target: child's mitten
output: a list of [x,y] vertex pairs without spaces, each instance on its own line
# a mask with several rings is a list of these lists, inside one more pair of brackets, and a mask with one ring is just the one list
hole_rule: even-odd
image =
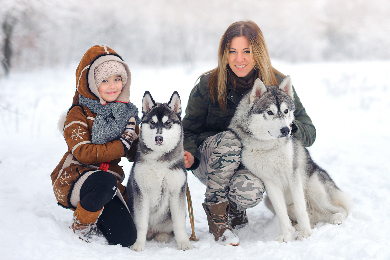
[[125,155],[127,152],[130,148],[134,140],[138,138],[138,136],[135,131],[135,118],[133,117],[131,117],[128,122],[124,131],[120,138],[120,140],[122,143],[125,149]]

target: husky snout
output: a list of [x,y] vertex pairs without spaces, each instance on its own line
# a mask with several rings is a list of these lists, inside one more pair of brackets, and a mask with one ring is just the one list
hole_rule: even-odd
[[289,135],[290,131],[290,128],[286,127],[284,127],[280,129],[281,135],[281,137],[285,137]]
[[161,136],[156,136],[155,139],[156,144],[158,145],[162,145],[163,141],[163,137]]

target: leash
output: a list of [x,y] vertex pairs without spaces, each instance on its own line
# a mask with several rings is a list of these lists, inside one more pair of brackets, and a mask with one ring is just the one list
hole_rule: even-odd
[[192,233],[189,239],[192,241],[198,241],[200,240],[196,238],[194,226],[194,217],[193,212],[192,201],[189,188],[187,183],[186,192],[187,200],[189,216],[191,225]]

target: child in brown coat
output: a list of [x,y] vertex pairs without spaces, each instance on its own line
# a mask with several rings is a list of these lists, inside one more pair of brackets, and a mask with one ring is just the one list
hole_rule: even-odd
[[76,71],[76,91],[72,105],[67,114],[63,129],[63,134],[69,148],[51,175],[53,190],[59,205],[74,210],[74,217],[72,225],[72,230],[84,240],[89,241],[97,234],[103,234],[109,244],[120,244],[124,246],[131,246],[136,240],[136,230],[130,213],[125,203],[126,189],[121,183],[125,177],[122,167],[118,165],[122,157],[127,156],[133,143],[138,137],[135,128],[140,121],[138,117],[138,109],[129,101],[130,91],[130,71],[127,65],[117,53],[108,47],[96,45],[90,48],[83,56]]

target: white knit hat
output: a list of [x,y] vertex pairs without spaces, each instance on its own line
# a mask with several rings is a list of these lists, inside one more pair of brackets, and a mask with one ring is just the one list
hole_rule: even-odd
[[117,61],[111,60],[104,62],[98,66],[94,69],[94,77],[97,90],[98,89],[103,80],[115,75],[120,75],[122,79],[123,85],[124,86],[126,85],[128,78],[128,76],[125,68],[123,64]]

